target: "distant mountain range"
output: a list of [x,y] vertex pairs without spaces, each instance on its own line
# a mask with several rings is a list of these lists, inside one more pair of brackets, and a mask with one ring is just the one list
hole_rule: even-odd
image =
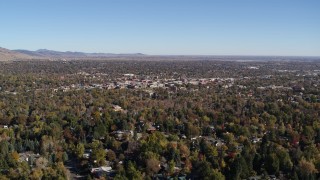
[[25,50],[11,50],[0,47],[0,61],[26,60],[78,60],[76,59],[83,60],[98,59],[105,60],[103,59],[132,60],[140,60],[144,59],[153,60],[199,60],[238,61],[244,61],[242,62],[251,61],[306,61],[320,61],[320,57],[312,56],[307,57],[303,56],[245,56],[211,55],[146,55],[141,53],[127,54],[100,53],[96,53],[74,52],[69,51],[63,52],[44,49],[40,49],[35,51]]
[[35,51],[25,50],[11,50],[3,48],[0,47],[0,61],[20,60],[27,59],[63,59],[65,58],[70,59],[98,58],[110,57],[127,56],[142,56],[145,55],[140,53],[130,54],[123,54],[103,53],[91,53],[77,52],[65,51],[67,52],[56,51],[44,49],[40,49]]
[[74,58],[93,57],[101,57],[120,56],[125,56],[140,55],[144,55],[140,53],[132,54],[122,54],[104,53],[91,53],[77,52],[65,51],[67,52],[56,51],[44,49],[40,49],[35,51],[23,50],[14,50],[12,51],[32,56],[39,57],[43,57],[62,58]]

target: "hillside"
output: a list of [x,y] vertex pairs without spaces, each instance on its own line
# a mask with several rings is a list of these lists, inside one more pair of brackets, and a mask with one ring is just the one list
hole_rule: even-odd
[[31,59],[32,57],[26,54],[25,54],[18,52],[13,51],[3,48],[0,47],[0,61],[8,61],[12,60],[27,59]]

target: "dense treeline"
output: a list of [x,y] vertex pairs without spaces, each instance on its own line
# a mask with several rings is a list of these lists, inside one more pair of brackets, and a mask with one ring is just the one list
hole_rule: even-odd
[[[166,178],[205,179],[239,179],[276,177],[282,179],[318,179],[320,168],[320,115],[319,74],[315,70],[319,69],[319,63],[291,63],[279,62],[277,66],[278,70],[291,70],[283,72],[275,70],[270,62],[253,63],[197,61],[173,62],[103,62],[73,61],[65,63],[59,62],[32,62],[22,62],[6,63],[1,66],[0,85],[0,179],[63,179],[79,177],[86,178],[127,179],[162,179]],[[145,79],[162,73],[164,78],[180,78],[184,76],[197,78],[206,77],[239,77],[232,86],[226,87],[221,83],[217,82],[205,85],[177,85],[177,88],[154,88],[151,93],[145,89],[107,89],[103,88],[75,89],[64,91],[58,88],[78,83],[83,84],[105,83],[114,80],[128,72],[138,74]],[[111,167],[112,171],[96,173],[91,168]],[[262,88],[270,85],[295,87],[291,89]],[[260,66],[260,70],[248,70],[246,66]],[[107,73],[107,76],[99,77],[95,73]],[[89,74],[85,76],[76,73],[85,71]],[[264,78],[268,74],[272,78]],[[199,67],[191,70],[192,66]]]

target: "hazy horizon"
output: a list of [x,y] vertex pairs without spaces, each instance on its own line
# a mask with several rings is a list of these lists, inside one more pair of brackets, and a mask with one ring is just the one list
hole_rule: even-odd
[[[260,57],[258,56],[265,57],[320,57],[320,55],[260,55],[242,54],[243,55],[233,54],[230,55],[226,54],[147,54],[139,52],[125,53],[126,52],[121,53],[105,52],[96,52],[80,51],[74,50],[76,51],[65,50],[67,51],[62,50],[62,51],[51,49],[42,48],[40,49],[36,49],[32,50],[28,49],[10,49],[8,50],[17,51],[21,50],[24,51],[30,51],[34,52],[40,50],[44,50],[60,52],[66,53],[69,52],[73,53],[77,53],[100,54],[98,53],[105,54],[116,54],[114,55],[121,54],[139,54],[149,56],[214,56],[212,57],[216,56],[219,57],[219,56],[242,57]],[[1,48],[5,48],[6,47],[1,47],[0,45]]]

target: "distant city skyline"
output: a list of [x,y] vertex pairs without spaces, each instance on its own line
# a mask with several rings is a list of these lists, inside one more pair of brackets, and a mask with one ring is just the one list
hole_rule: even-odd
[[0,47],[11,49],[24,49],[28,50],[47,49],[59,51],[73,51],[107,53],[140,53],[152,55],[260,55],[283,56],[320,56],[320,0],[268,0],[264,1],[246,0],[163,0],[159,1],[137,0],[94,0],[90,1],[82,0],[31,0],[25,1],[11,0],[0,2],[0,15],[1,19],[0,38]]

